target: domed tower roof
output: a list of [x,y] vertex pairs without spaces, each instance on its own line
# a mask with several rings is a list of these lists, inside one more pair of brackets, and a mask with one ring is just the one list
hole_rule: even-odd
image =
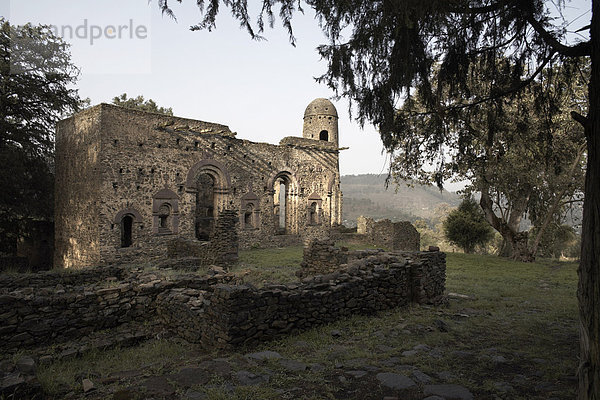
[[324,115],[338,117],[337,111],[335,107],[332,102],[327,99],[323,98],[317,98],[310,103],[307,107],[304,114],[305,119],[307,116]]

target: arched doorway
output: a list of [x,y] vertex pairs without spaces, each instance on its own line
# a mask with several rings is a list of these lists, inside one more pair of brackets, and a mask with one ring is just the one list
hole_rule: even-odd
[[195,235],[198,240],[207,241],[209,240],[213,230],[217,207],[215,196],[215,180],[209,173],[202,173],[198,176],[197,183],[195,221]]
[[126,215],[122,217],[120,225],[121,225],[121,248],[131,247],[133,243],[132,235],[133,229],[133,215]]
[[186,180],[186,192],[194,194],[194,209],[192,214],[194,217],[194,235],[196,239],[203,241],[207,241],[211,239],[216,220],[220,212],[230,203],[229,194],[229,190],[231,186],[231,181],[224,164],[212,159],[205,159],[193,165],[188,172]]
[[298,233],[297,218],[297,184],[292,175],[288,172],[280,172],[270,181],[273,195],[273,213],[275,230],[277,234],[294,234]]

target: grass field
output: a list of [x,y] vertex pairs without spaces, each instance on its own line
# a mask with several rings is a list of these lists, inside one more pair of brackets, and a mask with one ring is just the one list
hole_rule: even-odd
[[[172,371],[187,365],[195,365],[206,359],[224,357],[233,365],[240,362],[242,353],[270,349],[287,358],[311,365],[319,364],[322,368],[291,373],[276,363],[260,366],[271,372],[270,382],[257,386],[233,387],[216,376],[210,386],[196,388],[212,399],[346,398],[351,399],[383,398],[379,387],[370,380],[355,381],[343,376],[347,369],[376,368],[380,371],[394,371],[401,367],[388,363],[392,359],[400,359],[400,364],[412,366],[438,381],[455,383],[468,387],[477,399],[575,399],[578,342],[577,331],[576,264],[553,261],[544,261],[528,264],[509,261],[491,256],[447,254],[447,291],[450,295],[448,306],[433,307],[416,305],[380,313],[372,317],[359,316],[310,330],[280,341],[266,343],[258,349],[241,349],[236,353],[209,354],[197,347],[177,340],[155,340],[136,348],[106,351],[68,362],[60,362],[41,368],[38,377],[50,393],[64,393],[69,386],[78,393],[83,371],[99,381],[120,370],[144,369],[146,376]],[[302,248],[241,251],[239,265],[232,272],[247,271],[246,280],[259,284],[267,282],[292,280],[302,255]],[[408,394],[406,399],[418,399]]]

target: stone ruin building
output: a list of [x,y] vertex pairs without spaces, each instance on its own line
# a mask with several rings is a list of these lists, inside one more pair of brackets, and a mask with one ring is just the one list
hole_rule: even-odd
[[97,105],[59,123],[56,136],[55,266],[72,268],[134,260],[143,261],[166,256],[168,244],[178,239],[201,244],[210,242],[220,217],[226,215],[234,219],[228,228],[242,247],[298,244],[313,237],[327,237],[331,228],[341,224],[342,200],[340,184],[337,110],[329,100],[319,98],[310,103],[304,113],[303,137],[284,137],[278,145],[241,140],[225,125],[152,113],[105,104]]
[[371,218],[360,215],[357,219],[357,236],[362,237],[364,242],[373,245],[384,247],[391,250],[412,251],[420,251],[420,234],[412,224],[407,221],[393,222],[388,219],[377,221]]

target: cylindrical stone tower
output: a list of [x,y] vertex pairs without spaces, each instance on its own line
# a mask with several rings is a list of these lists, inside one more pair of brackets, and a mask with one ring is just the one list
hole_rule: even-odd
[[327,141],[334,144],[339,148],[338,135],[338,116],[337,111],[332,102],[324,98],[317,98],[310,103],[307,107],[304,114],[303,135],[304,138]]

